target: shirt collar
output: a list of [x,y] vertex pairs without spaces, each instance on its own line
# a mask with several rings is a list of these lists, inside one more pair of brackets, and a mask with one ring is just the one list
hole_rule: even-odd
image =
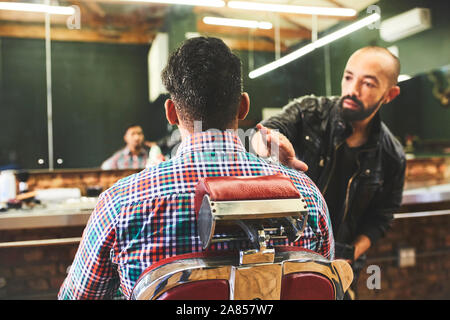
[[177,156],[188,153],[195,152],[215,151],[216,152],[246,152],[245,148],[242,143],[236,131],[230,130],[225,131],[213,130],[209,130],[207,131],[194,133],[186,137],[182,142],[179,147],[177,151]]

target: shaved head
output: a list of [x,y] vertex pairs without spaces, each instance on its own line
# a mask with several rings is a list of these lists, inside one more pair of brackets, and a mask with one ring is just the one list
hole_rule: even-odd
[[373,46],[368,46],[360,49],[353,53],[349,60],[356,56],[360,56],[363,55],[369,59],[376,57],[377,60],[382,66],[383,71],[388,79],[391,86],[395,86],[397,83],[398,77],[400,73],[400,62],[398,58],[387,49],[383,47]]
[[361,123],[363,121],[368,123],[373,117],[382,105],[391,102],[400,92],[400,88],[396,85],[400,70],[400,64],[398,58],[385,48],[373,46],[369,46],[360,49],[353,53],[348,60],[344,71],[341,84],[342,110],[344,116],[348,121]]

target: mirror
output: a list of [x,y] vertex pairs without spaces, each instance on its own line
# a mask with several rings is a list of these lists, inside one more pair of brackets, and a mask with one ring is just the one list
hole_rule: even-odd
[[400,82],[401,94],[387,107],[382,109],[382,118],[394,134],[405,146],[406,152],[417,157],[444,156],[450,156],[450,64],[443,67],[419,74],[409,79]]
[[[169,53],[186,37],[198,34],[222,38],[243,61],[244,90],[251,96],[251,111],[241,127],[245,129],[252,127],[262,119],[262,110],[281,107],[294,98],[313,93],[317,95],[329,94],[331,82],[335,92],[339,86],[343,65],[351,52],[361,46],[372,44],[390,46],[380,41],[379,30],[366,30],[324,48],[315,52],[260,78],[249,79],[248,72],[270,62],[311,41],[313,37],[325,34],[340,24],[344,25],[367,15],[366,9],[372,4],[380,5],[382,15],[389,16],[411,9],[408,1],[389,2],[372,0],[351,2],[358,15],[352,19],[326,18],[313,19],[304,16],[229,12],[214,8],[113,1],[77,1],[48,1],[53,5],[78,8],[77,12],[71,15],[51,15],[50,26],[52,135],[49,139],[46,61],[45,14],[0,12],[0,168],[48,169],[52,160],[54,169],[85,168],[99,168],[103,161],[125,145],[123,139],[125,127],[133,122],[142,126],[147,141],[158,141],[172,132],[167,124],[163,104],[168,95],[162,94],[152,101],[149,97],[149,74],[156,68],[149,60],[149,50],[158,33],[169,34]],[[424,72],[402,83],[402,95],[393,102],[393,108],[383,108],[385,122],[406,146],[412,138],[414,150],[422,153],[445,154],[450,135],[448,123],[449,109],[438,105],[448,87],[448,66],[440,68],[423,62],[419,67],[432,73]],[[433,28],[399,42],[400,54],[406,61],[407,69],[413,69],[419,51],[432,56],[433,64],[448,65],[444,58],[437,59],[429,49],[442,42],[442,35],[447,34],[449,23],[440,1],[429,5],[433,16]],[[224,15],[273,21],[273,30],[248,30],[207,25],[201,21],[205,15]],[[448,46],[442,46],[439,56],[448,57]],[[49,140],[54,141],[49,149]]]

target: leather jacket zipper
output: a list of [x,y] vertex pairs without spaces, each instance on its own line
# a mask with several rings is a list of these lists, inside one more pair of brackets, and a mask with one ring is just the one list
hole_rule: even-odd
[[359,157],[362,152],[366,152],[374,150],[375,148],[371,149],[370,149],[359,151],[356,158],[357,166],[358,166],[355,172],[349,180],[347,187],[346,194],[345,203],[344,214],[342,219],[341,224],[344,222],[346,217],[348,213],[349,207],[349,198],[351,185],[354,179],[358,173],[360,169],[360,165],[361,166]]
[[358,167],[354,174],[352,176],[349,180],[347,187],[346,194],[345,202],[345,206],[344,213],[342,218],[341,225],[345,220],[346,216],[348,212],[349,206],[349,198],[351,185],[354,179],[358,173],[360,168],[359,153],[358,154],[357,159],[357,163]]

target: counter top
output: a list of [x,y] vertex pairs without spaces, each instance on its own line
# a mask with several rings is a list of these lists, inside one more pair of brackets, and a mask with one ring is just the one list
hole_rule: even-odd
[[52,204],[31,209],[13,209],[3,213],[0,213],[0,230],[27,229],[74,226],[85,226],[94,208],[98,198],[84,198],[84,197],[77,201],[62,203],[64,204]]
[[444,214],[450,214],[450,184],[444,184],[404,190],[403,195],[402,204],[395,216],[397,218],[404,214],[420,216],[424,216],[428,211],[428,215],[434,215],[439,213]]
[[[43,207],[25,210],[24,209],[12,210],[0,214],[0,230],[28,229],[58,227],[77,226],[84,226],[88,221],[97,201],[97,198],[84,198],[77,201],[61,204],[48,205]],[[394,216],[396,218],[431,215],[446,214],[450,214],[450,183],[441,185],[404,190],[402,205],[400,209]]]

